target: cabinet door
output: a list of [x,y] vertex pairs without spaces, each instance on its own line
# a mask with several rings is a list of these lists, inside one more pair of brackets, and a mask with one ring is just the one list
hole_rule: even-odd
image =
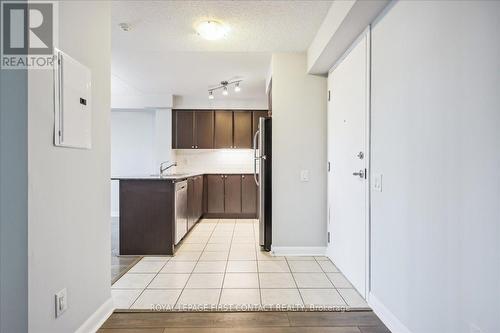
[[194,178],[195,192],[195,215],[197,221],[203,214],[203,176],[198,176]]
[[172,110],[171,135],[171,143],[172,149],[176,149],[177,147],[177,137],[176,133],[177,121],[177,112],[176,110]]
[[269,114],[268,113],[267,111],[253,111],[253,120],[252,137],[258,129],[259,123],[259,118],[261,117],[265,117]]
[[234,129],[234,139],[233,148],[252,148],[252,111],[233,111]]
[[242,191],[241,190],[242,196],[241,200],[242,206],[241,212],[247,214],[255,214],[256,216],[257,210],[257,187],[253,177],[253,175],[248,174],[246,175],[241,175]]
[[241,213],[241,175],[227,175],[223,177],[225,178],[224,186],[225,194],[224,199],[225,209],[225,213]]
[[224,175],[207,175],[207,209],[208,213],[224,213]]
[[194,113],[195,121],[195,148],[200,149],[212,149],[214,146],[214,118],[213,111],[197,111]]
[[194,112],[190,111],[182,111],[176,110],[176,130],[175,128],[176,135],[176,145],[175,145],[177,149],[191,149],[195,147],[194,142]]
[[233,144],[233,112],[229,111],[215,111],[215,135],[214,142],[215,148],[232,148]]
[[187,193],[187,212],[188,226],[188,230],[190,230],[194,225],[196,221],[196,195],[195,182],[194,178],[189,178],[187,181],[188,188]]

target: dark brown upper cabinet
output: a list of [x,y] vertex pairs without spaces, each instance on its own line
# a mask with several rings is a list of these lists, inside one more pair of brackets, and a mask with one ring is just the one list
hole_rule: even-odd
[[246,148],[252,148],[252,112],[246,111],[234,111],[233,114],[234,127],[233,142],[233,148],[243,149]]
[[194,111],[175,111],[174,122],[176,136],[175,139],[175,143],[174,147],[178,149],[191,149],[195,148],[194,135]]
[[215,127],[214,148],[233,148],[233,112],[229,111],[215,111]]
[[[259,126],[259,118],[262,117],[266,117],[268,116],[268,112],[266,111],[253,111],[252,114],[253,121],[252,124],[252,139],[253,137],[257,131]],[[252,144],[253,146],[253,143]]]
[[241,183],[241,175],[225,175],[224,190],[225,193],[224,198],[225,213],[241,213],[241,188],[242,190]]
[[194,111],[194,120],[195,148],[200,149],[213,149],[214,145],[214,115],[213,111]]
[[230,148],[243,149],[248,149],[253,147],[253,137],[258,128],[258,119],[262,116],[267,116],[267,111],[231,110],[173,110],[172,115],[172,148],[177,149],[226,149]]

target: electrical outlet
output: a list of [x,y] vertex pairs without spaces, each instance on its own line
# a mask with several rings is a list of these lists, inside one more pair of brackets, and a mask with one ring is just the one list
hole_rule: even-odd
[[380,192],[382,192],[382,174],[373,174],[373,179],[372,177],[373,183],[373,190]]
[[55,294],[55,309],[56,318],[63,314],[67,309],[68,308],[67,293],[67,292],[66,288],[62,289],[62,290]]
[[300,175],[300,180],[303,182],[308,182],[309,180],[309,171],[307,170],[301,170]]

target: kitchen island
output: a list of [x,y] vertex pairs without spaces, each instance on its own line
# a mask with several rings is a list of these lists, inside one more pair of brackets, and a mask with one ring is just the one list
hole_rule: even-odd
[[137,176],[113,177],[112,180],[119,180],[120,207],[119,228],[120,255],[174,255],[175,247],[182,239],[202,217],[217,218],[257,218],[257,189],[252,174],[239,174],[229,173],[213,174],[185,173],[162,176]]

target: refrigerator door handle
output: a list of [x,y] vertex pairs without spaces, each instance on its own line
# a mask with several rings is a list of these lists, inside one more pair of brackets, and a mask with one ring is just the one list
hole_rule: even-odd
[[260,130],[257,130],[255,134],[254,135],[253,141],[254,155],[254,180],[257,186],[259,186],[259,183],[257,179],[257,170],[256,165],[257,161],[259,158],[257,155],[257,138],[260,134]]

